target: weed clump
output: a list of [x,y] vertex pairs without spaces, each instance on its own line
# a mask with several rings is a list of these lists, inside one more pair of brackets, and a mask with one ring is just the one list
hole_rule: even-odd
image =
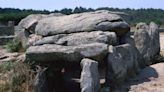
[[9,52],[16,52],[20,51],[21,47],[22,49],[21,42],[17,40],[13,40],[13,41],[7,43],[5,47]]

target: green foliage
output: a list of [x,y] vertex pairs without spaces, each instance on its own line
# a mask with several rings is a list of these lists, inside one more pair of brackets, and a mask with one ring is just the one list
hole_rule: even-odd
[[164,25],[164,10],[160,9],[155,9],[151,8],[147,9],[132,9],[128,8],[124,9],[114,8],[104,7],[95,9],[89,8],[79,7],[75,7],[75,9],[65,8],[64,9],[51,11],[52,12],[45,10],[33,10],[31,9],[27,10],[23,10],[11,8],[0,8],[0,22],[7,23],[9,21],[15,21],[16,24],[18,24],[21,19],[31,14],[41,14],[58,13],[62,13],[67,15],[77,13],[87,12],[99,10],[103,10],[116,11],[124,12],[128,14],[129,15],[128,17],[124,17],[124,18],[129,24],[134,25],[139,22],[144,22],[148,23],[152,21],[153,21],[160,25]]
[[0,73],[6,72],[12,70],[10,69],[14,69],[14,65],[13,62],[2,62],[4,63],[0,64]]
[[5,23],[3,24],[7,24],[8,21],[15,21],[16,25],[20,22],[21,19],[26,17],[27,16],[31,14],[38,14],[38,13],[42,14],[46,14],[51,13],[49,11],[45,10],[33,10],[31,9],[27,10],[23,9],[23,10],[11,8],[0,8],[0,22]]
[[0,82],[0,92],[34,92],[33,85],[32,86],[34,79],[34,72],[30,67],[30,66],[24,63],[18,62],[4,62],[0,64],[0,81],[4,81],[2,82]]
[[21,42],[17,40],[14,40],[8,43],[7,44],[5,47],[9,52],[17,52],[21,49],[22,45],[21,47]]

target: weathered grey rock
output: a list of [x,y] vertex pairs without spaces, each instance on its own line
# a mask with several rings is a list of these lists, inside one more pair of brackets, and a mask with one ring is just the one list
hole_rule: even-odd
[[159,55],[160,51],[160,41],[159,30],[157,29],[159,29],[157,24],[156,24],[153,22],[151,22],[149,26],[149,31],[148,32],[150,36],[151,40],[150,47],[151,45],[151,56],[153,59],[155,55]]
[[41,68],[40,66],[37,72],[37,74],[34,81],[34,86],[35,92],[49,92],[48,89],[48,85],[46,77],[46,70],[48,69],[44,68],[46,69],[41,69]]
[[62,34],[70,33],[81,32],[86,32],[98,30],[105,31],[113,31],[117,33],[119,35],[121,35],[129,31],[130,29],[129,25],[125,22],[123,21],[121,17],[115,14],[113,14],[109,12],[87,12],[89,13],[74,14],[66,16],[56,17],[52,17],[40,20],[37,25],[35,31],[37,34],[45,36],[51,35]]
[[119,39],[119,44],[127,44],[127,43],[133,46],[135,46],[135,42],[133,37],[131,37],[131,33],[129,33],[131,32],[127,33],[121,37]]
[[140,29],[136,31],[135,30],[134,37],[135,43],[137,48],[143,57],[144,58],[144,62],[147,66],[148,65],[152,62],[150,62],[151,58],[150,60],[150,53],[151,55],[150,50],[151,52],[150,45],[151,39],[146,29]]
[[53,13],[49,14],[45,17],[52,17],[56,16],[56,17],[60,16],[64,16],[64,14],[60,13]]
[[100,90],[100,82],[98,68],[98,62],[90,59],[85,58],[85,59],[82,60],[81,63],[82,70],[81,75],[80,84],[81,88],[81,92],[99,92]]
[[143,63],[139,60],[141,60],[140,54],[137,49],[137,48],[129,44],[125,44],[121,45],[113,47],[114,46],[109,46],[108,62],[107,67],[108,65],[107,76],[107,83],[112,86],[114,86],[114,88],[119,87],[120,87],[122,83],[123,83],[126,78],[134,76],[140,69],[140,63]]
[[109,46],[109,49],[108,54],[109,52],[107,59],[107,71],[106,80],[106,84],[111,87],[112,90],[117,89],[119,88],[124,81],[127,76],[127,70],[125,64],[124,66],[124,61],[122,60],[122,56],[120,55],[119,54],[116,50],[116,48],[112,46]]
[[153,63],[153,58],[154,60],[155,56],[159,54],[160,50],[159,34],[158,26],[154,23],[153,22],[149,24],[151,25],[149,26],[148,26],[145,24],[142,25],[145,27],[139,27],[137,31],[135,31],[134,36],[135,43],[137,48],[143,57],[144,59],[145,65],[149,65]]
[[77,45],[86,44],[97,42],[102,43],[113,45],[115,45],[117,42],[117,38],[115,33],[113,32],[108,32],[96,31],[94,32],[82,32],[78,33],[66,34],[61,34],[53,36],[44,37],[44,38],[34,43],[34,45],[50,44],[55,44],[69,46],[73,46]]
[[39,20],[50,17],[55,17],[62,16],[65,14],[57,13],[52,13],[48,15],[42,14],[32,14],[26,17],[20,21],[16,29],[21,31],[24,30],[31,32],[29,33],[34,33],[35,28]]
[[26,60],[38,62],[47,62],[51,61],[52,62],[59,61],[76,62],[80,62],[82,58],[86,57],[91,58],[98,61],[102,61],[106,55],[107,53],[107,45],[102,43],[92,43],[90,44],[81,45],[75,46],[69,46],[53,45],[47,44],[40,46],[32,46],[27,49],[26,54]]
[[30,33],[27,31],[23,30],[19,32],[18,32],[15,38],[16,39],[21,42],[21,44],[23,48],[27,48],[28,46],[28,40]]
[[33,32],[35,28],[35,27],[40,19],[44,18],[47,16],[43,14],[32,14],[28,16],[20,21],[18,25],[20,28],[25,29],[29,31],[31,32],[29,33],[35,33]]
[[136,29],[148,29],[150,27],[145,23],[141,22],[136,25]]
[[[67,36],[66,34],[57,34],[59,35],[45,37],[39,40],[32,44],[35,46],[37,45],[50,44],[57,44],[57,41],[61,38]],[[59,43],[58,42],[58,44],[59,44]]]
[[28,47],[31,46],[36,42],[41,39],[42,39],[42,36],[34,34],[30,34],[32,35],[29,35],[27,45],[28,43]]

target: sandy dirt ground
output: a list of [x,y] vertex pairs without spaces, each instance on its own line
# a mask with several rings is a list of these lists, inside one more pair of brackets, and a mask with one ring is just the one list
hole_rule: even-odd
[[164,32],[160,34],[160,43],[161,51],[164,52]]

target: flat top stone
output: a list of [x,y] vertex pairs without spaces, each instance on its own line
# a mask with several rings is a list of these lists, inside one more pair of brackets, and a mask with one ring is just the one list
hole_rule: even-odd
[[109,12],[100,12],[96,11],[98,12],[90,12],[77,14],[67,15],[68,16],[53,17],[45,18],[39,21],[37,26],[36,27],[35,31],[37,34],[45,36],[50,35],[63,34],[67,33],[84,32],[99,30],[104,31],[114,30],[118,30],[120,31],[126,29],[128,32],[129,30],[129,25],[125,22],[124,22],[120,16]]

